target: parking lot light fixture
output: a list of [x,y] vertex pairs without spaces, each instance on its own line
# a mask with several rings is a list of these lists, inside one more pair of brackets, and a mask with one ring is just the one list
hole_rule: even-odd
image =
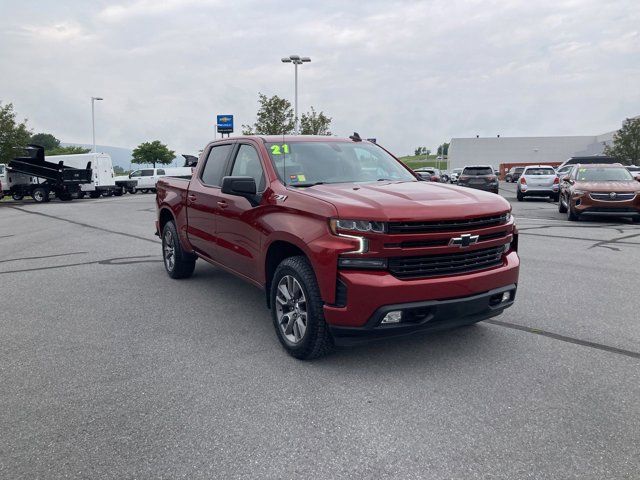
[[294,134],[298,136],[298,65],[301,65],[303,63],[307,63],[312,60],[308,57],[302,57],[298,55],[290,55],[289,57],[285,57],[280,60],[284,63],[293,63],[294,67],[295,85],[294,110]]
[[101,97],[93,97],[92,95],[91,99],[92,113],[92,123],[93,145],[93,153],[96,153],[96,149],[95,130],[95,109],[94,107],[95,101],[101,101],[104,99]]

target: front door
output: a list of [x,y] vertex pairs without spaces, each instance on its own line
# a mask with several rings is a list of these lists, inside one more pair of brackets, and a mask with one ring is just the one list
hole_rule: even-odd
[[[258,261],[261,245],[261,234],[258,225],[255,220],[258,216],[260,205],[254,207],[246,198],[224,194],[220,194],[219,213],[217,219],[216,232],[219,248],[217,254],[220,263],[253,280],[258,280],[259,265]],[[249,176],[255,179],[259,196],[265,189],[266,181],[263,166],[257,150],[252,144],[242,143],[237,148],[230,172],[230,176]]]
[[187,208],[187,235],[190,243],[197,252],[211,259],[215,259],[217,247],[216,226],[216,219],[219,209],[221,180],[227,166],[227,161],[234,145],[232,142],[224,144],[213,145],[205,159],[205,163],[198,176],[194,176],[190,182],[186,200]]

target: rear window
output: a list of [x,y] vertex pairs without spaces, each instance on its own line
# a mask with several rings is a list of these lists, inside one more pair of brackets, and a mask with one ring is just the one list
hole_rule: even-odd
[[494,175],[494,174],[493,170],[489,167],[467,167],[463,170],[462,174],[464,175],[471,176],[475,176]]
[[526,170],[525,174],[528,176],[534,176],[541,175],[539,176],[548,175],[555,175],[555,171],[551,168],[530,168]]

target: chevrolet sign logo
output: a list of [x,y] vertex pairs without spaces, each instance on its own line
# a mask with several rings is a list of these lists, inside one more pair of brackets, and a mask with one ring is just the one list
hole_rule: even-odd
[[232,119],[228,117],[222,117],[218,120],[221,122],[227,123],[228,122]]
[[463,234],[459,237],[452,238],[449,242],[449,246],[456,246],[460,248],[466,248],[473,244],[477,243],[479,239],[479,235]]

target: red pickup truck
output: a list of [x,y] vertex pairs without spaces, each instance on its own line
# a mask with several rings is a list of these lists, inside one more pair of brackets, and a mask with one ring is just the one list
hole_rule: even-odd
[[317,136],[250,136],[219,140],[206,145],[191,180],[165,177],[157,181],[157,231],[162,240],[164,264],[171,278],[184,278],[192,275],[198,257],[230,272],[264,290],[277,335],[284,348],[296,358],[307,359],[325,354],[335,345],[351,345],[368,339],[439,330],[470,324],[498,315],[514,302],[519,273],[518,236],[508,201],[494,194],[440,183],[423,182],[383,147],[354,136],[347,139]]

